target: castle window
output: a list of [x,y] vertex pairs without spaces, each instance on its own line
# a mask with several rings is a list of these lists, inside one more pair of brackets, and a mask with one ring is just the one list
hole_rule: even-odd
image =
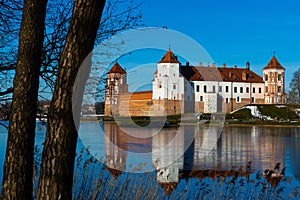
[[207,93],[207,87],[208,86],[204,85],[204,93]]
[[265,89],[265,93],[268,93],[268,87],[266,85]]
[[213,93],[215,93],[215,86],[213,86]]
[[222,92],[222,86],[219,86],[219,92]]
[[225,103],[229,103],[229,98],[226,98],[225,101]]
[[240,87],[240,93],[243,93],[243,87]]
[[255,93],[255,87],[253,87],[253,93]]
[[259,93],[263,92],[262,91],[260,87],[259,88]]
[[251,97],[251,103],[254,103],[255,100],[254,97]]
[[265,77],[265,81],[268,81],[268,75],[266,73]]
[[174,83],[173,88],[174,89],[176,89],[176,85]]
[[278,93],[281,93],[281,86],[278,86]]
[[249,87],[246,87],[246,93],[249,93]]
[[240,97],[239,96],[236,98],[236,102],[238,102],[239,104],[240,100]]
[[229,91],[229,86],[225,86],[227,87],[225,89],[227,94]]
[[200,100],[202,103],[203,99],[203,96],[200,96]]
[[199,92],[200,90],[200,86],[198,84],[196,87],[196,92]]
[[278,74],[278,81],[281,81],[282,77],[281,74]]
[[234,93],[237,93],[237,87],[234,87]]

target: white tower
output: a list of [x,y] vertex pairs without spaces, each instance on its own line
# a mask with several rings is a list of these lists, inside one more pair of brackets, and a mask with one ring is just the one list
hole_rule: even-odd
[[155,100],[183,100],[184,96],[184,79],[180,74],[180,63],[177,59],[177,58],[170,49],[169,49],[160,61],[158,62],[153,83],[153,94],[152,99]]

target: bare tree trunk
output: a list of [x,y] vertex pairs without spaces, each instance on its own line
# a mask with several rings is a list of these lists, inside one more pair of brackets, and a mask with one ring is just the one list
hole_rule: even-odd
[[24,4],[18,51],[18,60],[16,68],[16,73],[14,79],[14,89],[9,128],[5,163],[4,170],[4,175],[2,185],[2,199],[32,199],[33,177],[33,157],[35,133],[35,123],[39,82],[39,75],[41,63],[41,55],[43,43],[47,0],[25,0]]
[[[74,8],[65,46],[60,59],[58,73],[54,93],[49,110],[48,117],[48,124],[46,134],[46,138],[44,146],[40,177],[37,195],[37,199],[72,199],[72,185],[74,164],[78,134],[76,129],[76,125],[73,119],[72,108],[72,93],[77,73],[86,56],[92,51],[94,44],[102,13],[105,4],[105,0],[77,0],[74,4]],[[82,97],[80,97],[79,102],[82,102]]]

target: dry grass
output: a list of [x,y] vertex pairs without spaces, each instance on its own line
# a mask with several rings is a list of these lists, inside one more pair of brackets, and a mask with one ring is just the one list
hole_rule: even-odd
[[[227,199],[300,199],[300,184],[294,178],[288,177],[283,177],[279,180],[269,179],[263,176],[262,173],[248,173],[239,170],[237,171],[212,170],[194,171],[188,172],[188,176],[182,176],[178,183],[160,184],[156,181],[156,172],[140,173],[135,173],[121,172],[114,177],[104,164],[105,158],[96,159],[91,155],[87,149],[83,149],[77,154],[74,173],[73,188],[73,199],[79,200],[110,199],[126,199],[124,200],[138,199]],[[37,166],[34,180],[36,185],[38,178],[38,168]],[[36,162],[41,162],[37,157]],[[275,185],[271,181],[277,181]],[[144,162],[141,166],[145,166]]]

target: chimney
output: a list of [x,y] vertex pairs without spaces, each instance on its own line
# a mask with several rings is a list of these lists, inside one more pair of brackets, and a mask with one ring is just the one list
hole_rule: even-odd
[[249,70],[250,70],[250,64],[249,60],[246,64],[246,69]]
[[199,64],[199,67],[203,67],[203,65],[201,61]]
[[216,68],[216,63],[212,63],[212,67],[215,68]]
[[189,62],[186,62],[186,67],[189,67]]
[[222,68],[226,68],[226,63],[223,63]]

